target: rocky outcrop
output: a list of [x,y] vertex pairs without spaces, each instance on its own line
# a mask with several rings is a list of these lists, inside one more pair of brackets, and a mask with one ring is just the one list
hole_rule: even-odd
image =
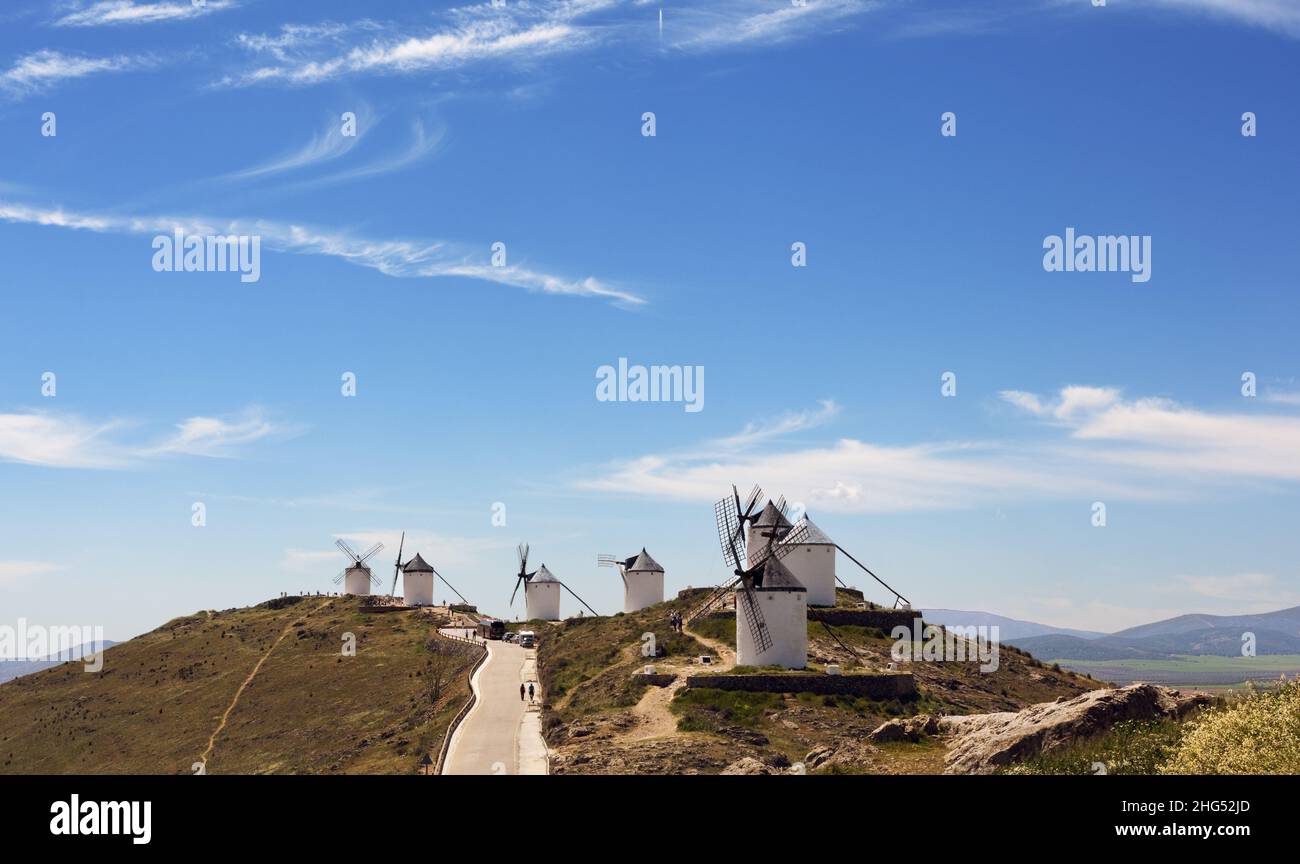
[[989,774],[1001,768],[1106,732],[1119,722],[1133,720],[1141,721],[1184,717],[1192,710],[1210,704],[1210,697],[1199,694],[1188,694],[1151,684],[1135,684],[1123,688],[1094,690],[1074,698],[1034,705],[1020,711],[945,717],[920,716],[890,721],[875,729],[869,737],[874,742],[917,740],[924,735],[949,735],[950,750],[945,758],[946,774]]

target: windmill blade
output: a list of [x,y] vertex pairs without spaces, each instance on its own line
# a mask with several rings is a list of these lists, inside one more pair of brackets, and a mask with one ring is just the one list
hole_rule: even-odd
[[525,572],[529,552],[529,547],[527,543],[517,545],[517,555],[519,562],[519,571],[522,576]]
[[794,528],[783,536],[779,542],[773,542],[778,531],[774,528],[769,532],[763,532],[768,540],[756,560],[751,563],[751,571],[763,565],[771,558],[779,560],[790,554],[794,548],[808,538],[811,532],[806,523]]
[[371,574],[371,578],[372,584],[376,587],[382,587],[382,579],[378,576],[372,573]]
[[336,540],[336,546],[348,556],[356,562],[360,564],[360,560],[357,554],[342,538]]
[[439,579],[451,589],[461,600],[466,605],[470,605],[468,600],[447,580],[435,569],[434,572],[438,579]]
[[383,549],[385,545],[381,542],[377,542],[365,552],[361,554],[358,559],[358,563],[363,563],[368,559]]
[[697,619],[722,604],[730,593],[741,581],[740,577],[735,577],[730,581],[716,588],[697,606],[684,617],[684,624],[689,625]]
[[785,496],[781,495],[775,503],[776,508],[783,518],[788,518],[788,505]]
[[[752,489],[746,500],[745,507],[741,511],[738,495],[736,497],[737,508],[739,512],[743,513],[746,520],[750,516],[758,505],[763,493],[760,487],[756,484]],[[736,488],[733,485],[733,494]]]
[[739,547],[743,545],[740,533],[740,518],[732,497],[719,500],[715,505],[715,517],[724,563],[729,569],[736,571],[743,570]]
[[399,544],[399,549],[395,563],[394,570],[394,576],[392,586],[390,590],[390,595],[395,596],[397,580],[402,568],[402,553],[404,546],[404,532],[403,530]]
[[346,570],[342,571],[332,580],[334,584],[341,584],[346,576]]
[[609,554],[599,554],[597,560],[598,566],[605,567],[616,567],[626,588],[627,586],[626,568],[625,561]]
[[518,577],[512,592],[509,604],[512,608],[520,585],[524,580],[524,575],[521,573]]
[[573,596],[595,616],[599,617],[599,613],[595,610],[565,584],[561,580],[560,585]]
[[759,654],[773,647],[773,642],[762,612],[748,579],[742,579],[738,593],[745,605],[747,625],[752,639]]

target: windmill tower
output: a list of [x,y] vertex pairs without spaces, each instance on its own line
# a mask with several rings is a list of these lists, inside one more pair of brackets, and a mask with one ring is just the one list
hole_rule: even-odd
[[537,620],[556,621],[560,620],[560,582],[543,564],[525,584],[526,620]]
[[617,567],[624,584],[624,613],[632,613],[651,605],[663,602],[664,596],[664,570],[649,554],[644,547],[639,554],[626,559],[619,559],[611,555],[602,555],[598,557],[598,566]]
[[404,601],[407,606],[433,606],[433,593],[434,569],[418,554],[402,567],[403,579],[403,591]]
[[[404,597],[407,605],[432,605],[433,576],[440,580],[458,596],[464,604],[470,605],[468,600],[444,577],[418,554],[404,566],[402,562],[402,551],[404,547],[404,533],[403,531],[394,568],[394,577],[390,594],[395,595],[397,579],[404,571],[418,574],[404,582]],[[413,588],[416,592],[415,596],[422,597],[426,596],[429,598],[418,604],[411,601]],[[424,589],[426,578],[423,574],[427,572],[433,575],[427,578],[427,593]],[[407,570],[415,565],[421,569]]]
[[536,571],[529,573],[526,568],[529,549],[528,544],[522,544],[517,547],[519,566],[510,602],[512,607],[520,585],[524,585],[526,614],[526,620],[537,620],[556,621],[560,620],[560,589],[566,590],[594,615],[598,615],[595,610],[549,571],[544,564]]
[[369,596],[372,583],[377,587],[382,584],[380,579],[374,575],[365,562],[384,548],[382,543],[377,543],[365,552],[359,555],[342,539],[336,539],[336,546],[353,562],[333,579],[334,584],[344,584],[344,594],[360,596]]
[[[715,514],[724,560],[734,571],[734,579],[716,589],[686,619],[688,624],[720,605],[730,596],[734,598],[737,638],[737,664],[752,666],[778,665],[788,668],[805,668],[807,659],[807,590],[780,561],[799,545],[807,526],[792,527],[783,534],[788,543],[777,542],[784,516],[772,503],[768,504],[782,519],[769,519],[766,528],[757,525],[761,518],[753,512],[760,494],[756,487],[743,511],[734,486],[733,494],[715,504]],[[747,534],[754,542],[741,545]]]
[[797,543],[791,543],[789,539],[781,541],[782,545],[793,545],[793,549],[781,561],[798,581],[807,588],[807,602],[809,606],[831,607],[836,603],[836,557],[837,545],[805,515],[794,527],[806,529],[797,534],[800,538]]

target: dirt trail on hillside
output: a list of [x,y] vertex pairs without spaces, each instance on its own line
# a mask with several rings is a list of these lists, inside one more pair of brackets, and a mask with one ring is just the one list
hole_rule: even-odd
[[244,691],[252,682],[264,664],[278,645],[285,639],[298,623],[304,621],[312,615],[323,609],[332,602],[332,598],[324,601],[305,615],[289,622],[276,640],[260,659],[240,686],[210,737],[207,747],[201,757],[205,772],[208,761],[214,750],[217,737],[224,729],[230,716],[237,705]]
[[715,664],[711,667],[700,667],[723,672],[733,668],[736,664],[736,657],[735,650],[719,641],[702,635],[687,626],[683,626],[684,632],[709,647],[714,652]]

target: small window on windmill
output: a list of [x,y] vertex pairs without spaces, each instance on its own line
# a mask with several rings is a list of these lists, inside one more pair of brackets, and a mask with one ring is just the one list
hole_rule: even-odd
[[709,655],[700,655],[699,661],[701,665],[712,665],[712,657]]

